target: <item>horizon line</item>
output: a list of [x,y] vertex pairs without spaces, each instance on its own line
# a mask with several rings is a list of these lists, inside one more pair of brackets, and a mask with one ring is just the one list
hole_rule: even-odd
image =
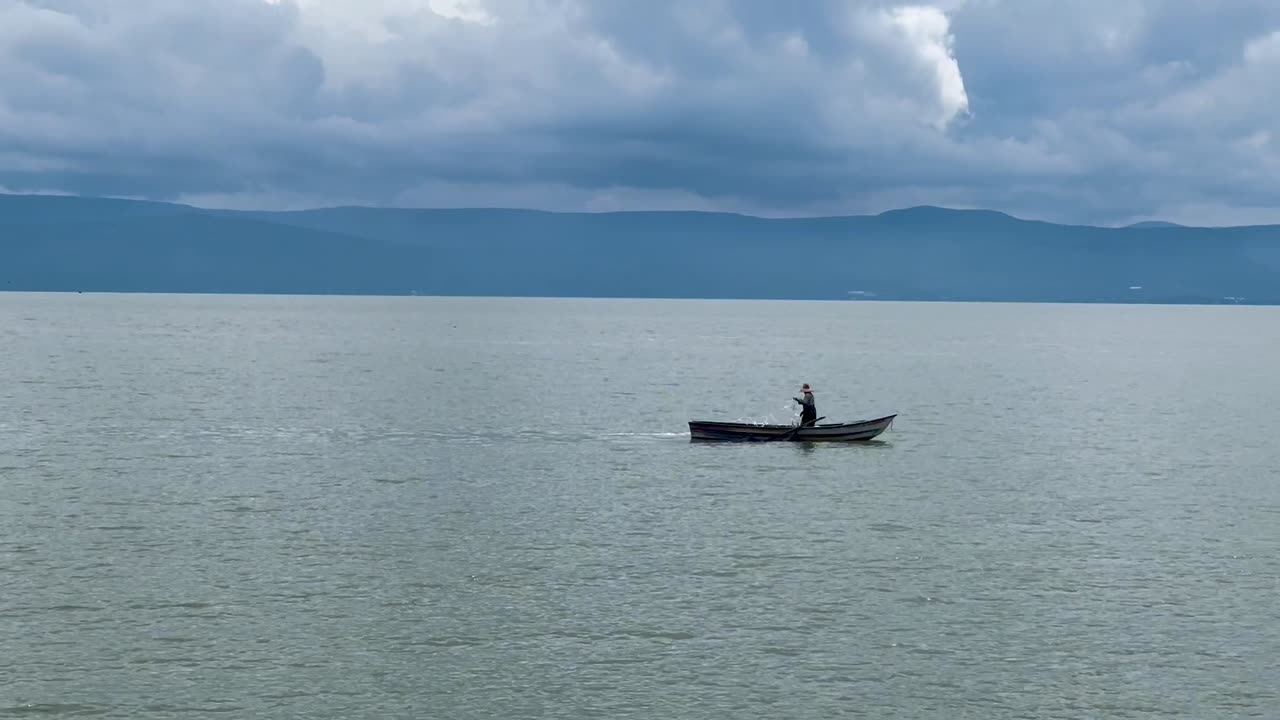
[[742,218],[767,222],[877,218],[895,214],[935,210],[948,212],[997,215],[1022,223],[1117,230],[1124,229],[1150,230],[1188,229],[1205,230],[1262,227],[1277,227],[1275,223],[1259,223],[1235,225],[1189,225],[1160,220],[1141,220],[1122,225],[1104,225],[1079,222],[1063,222],[1023,217],[1007,211],[993,208],[923,204],[896,207],[873,213],[766,215],[727,210],[691,209],[672,209],[558,210],[532,207],[471,205],[443,206],[324,204],[283,209],[257,209],[201,205],[191,202],[121,195],[90,195],[53,191],[19,192],[0,190],[0,196],[27,198],[64,198],[86,200],[103,200],[165,205],[209,212],[286,214],[333,210],[380,210],[398,212],[433,211],[442,212],[517,212],[553,215],[710,215]]
[[489,294],[451,294],[404,292],[369,293],[363,292],[254,292],[199,290],[176,291],[164,290],[39,290],[0,288],[0,295],[107,296],[204,297],[245,297],[283,299],[288,298],[385,300],[390,299],[442,300],[540,301],[559,302],[568,301],[742,303],[809,303],[859,305],[973,305],[1082,306],[1128,308],[1136,307],[1259,308],[1280,308],[1280,302],[1211,302],[1205,299],[1183,301],[1159,300],[1116,301],[1112,300],[1022,300],[935,298],[895,298],[873,299],[673,295],[632,296],[622,295],[526,294],[499,295]]

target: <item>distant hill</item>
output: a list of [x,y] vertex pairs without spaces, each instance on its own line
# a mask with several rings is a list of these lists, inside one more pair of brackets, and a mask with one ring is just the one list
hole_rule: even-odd
[[999,212],[916,207],[870,216],[768,219],[732,214],[689,212],[562,213],[496,209],[419,210],[346,207],[287,212],[206,210],[178,204],[72,197],[0,195],[0,290],[340,294],[411,294],[520,296],[761,298],[1069,302],[1128,302],[1280,304],[1280,226],[1193,228],[1153,222],[1120,229],[1064,225],[1018,219]]

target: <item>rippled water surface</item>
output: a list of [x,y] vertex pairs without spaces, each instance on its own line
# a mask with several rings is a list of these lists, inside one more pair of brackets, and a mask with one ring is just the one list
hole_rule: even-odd
[[[1172,718],[1280,717],[1280,389],[1278,309],[907,304],[109,296],[0,294],[0,716],[339,718]],[[835,420],[901,414],[881,442],[851,446],[690,443],[689,418],[790,420],[789,398],[804,381],[814,384],[821,414]]]

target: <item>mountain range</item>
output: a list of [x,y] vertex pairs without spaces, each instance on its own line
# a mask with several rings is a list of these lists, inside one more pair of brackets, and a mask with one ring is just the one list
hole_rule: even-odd
[[419,209],[340,207],[295,211],[232,211],[161,202],[44,195],[0,195],[0,289],[15,291],[151,292],[790,299],[1280,304],[1280,226],[1190,227],[1158,222],[1111,228],[1023,220],[995,211],[915,207],[873,215],[778,219],[709,212],[564,213],[509,209]]

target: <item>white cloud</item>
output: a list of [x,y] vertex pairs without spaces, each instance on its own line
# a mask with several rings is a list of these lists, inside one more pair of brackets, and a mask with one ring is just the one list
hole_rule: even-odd
[[949,19],[939,8],[930,6],[901,6],[882,11],[884,20],[891,28],[899,32],[902,40],[925,68],[934,76],[938,97],[939,113],[934,122],[940,128],[944,127],[957,116],[969,112],[969,103],[959,65],[954,55],[953,45],[954,39],[950,32]]
[[430,0],[429,5],[432,11],[444,17],[485,25],[490,25],[496,22],[496,18],[489,14],[480,0]]

